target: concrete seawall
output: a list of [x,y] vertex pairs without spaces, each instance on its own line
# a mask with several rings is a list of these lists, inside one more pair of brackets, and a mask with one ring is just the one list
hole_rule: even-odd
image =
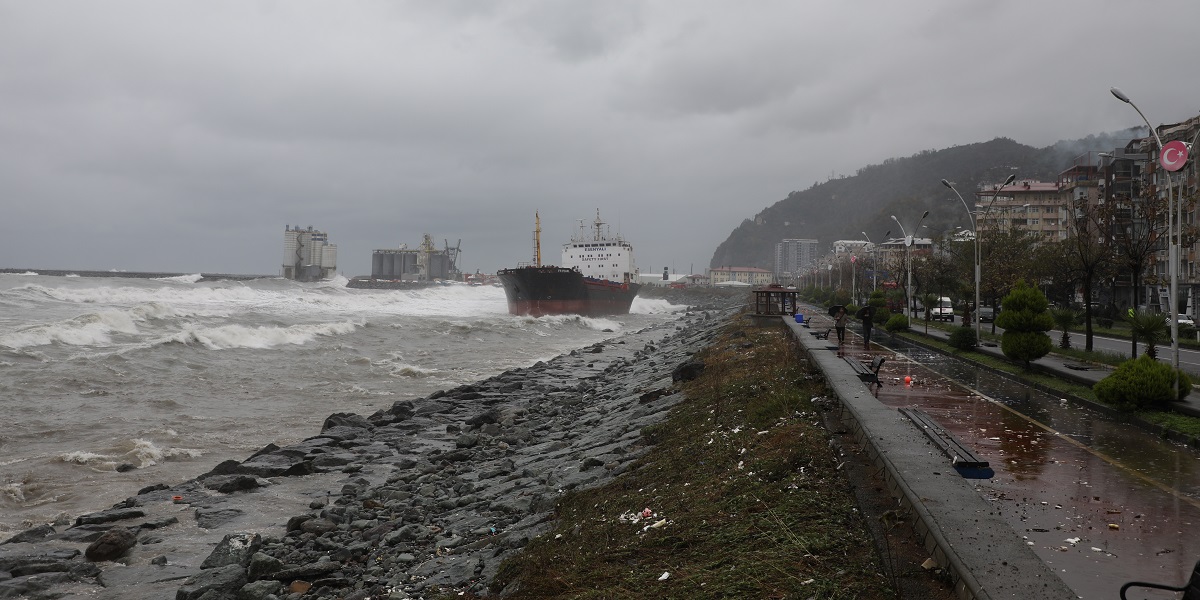
[[[781,318],[813,365],[821,371],[840,404],[840,419],[870,455],[869,459],[880,470],[892,495],[897,499],[928,552],[953,579],[956,594],[963,599],[1056,599],[1077,597],[1075,593],[1048,567],[988,502],[951,465],[948,460],[909,419],[879,401],[846,362],[830,349],[831,342],[815,338],[813,331],[789,319]],[[885,349],[872,345],[871,354],[891,354]]]

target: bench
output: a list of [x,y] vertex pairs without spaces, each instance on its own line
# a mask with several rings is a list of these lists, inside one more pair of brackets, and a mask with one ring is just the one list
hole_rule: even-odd
[[1092,366],[1087,364],[1077,363],[1064,362],[1063,365],[1068,369],[1084,371],[1092,368]]
[[878,378],[878,373],[886,359],[882,356],[875,356],[869,364],[851,357],[844,357],[844,359],[853,369],[862,381],[871,384],[875,384],[882,385]]
[[810,332],[818,339],[827,340],[832,330],[830,327],[823,332]]
[[1154,583],[1139,582],[1135,581],[1124,584],[1119,591],[1121,600],[1128,600],[1126,592],[1129,588],[1136,587],[1141,587],[1172,591],[1175,592],[1185,592],[1181,600],[1200,600],[1200,562],[1196,562],[1187,585],[1177,587]]
[[989,468],[989,462],[978,456],[939,424],[927,413],[919,409],[904,407],[897,410],[905,415],[937,446],[951,459],[951,465],[957,469],[985,469]]

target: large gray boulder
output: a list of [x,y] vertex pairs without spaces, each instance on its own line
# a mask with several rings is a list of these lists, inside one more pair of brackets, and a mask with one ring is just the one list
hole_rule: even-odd
[[136,545],[137,540],[135,531],[121,527],[116,527],[104,533],[87,547],[84,554],[87,559],[94,562],[109,561],[119,558]]

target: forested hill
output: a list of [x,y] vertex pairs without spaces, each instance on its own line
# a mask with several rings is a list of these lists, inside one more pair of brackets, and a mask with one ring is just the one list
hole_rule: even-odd
[[1012,173],[1020,180],[1057,181],[1059,174],[1072,166],[1088,152],[1109,152],[1144,134],[1136,129],[1093,136],[1038,149],[1003,137],[986,142],[921,153],[862,168],[856,174],[819,183],[803,191],[795,191],[745,221],[716,249],[709,267],[756,267],[773,270],[775,244],[784,239],[817,239],[824,250],[835,240],[860,239],[865,231],[873,241],[880,241],[889,229],[896,238],[901,234],[890,215],[896,215],[907,228],[912,227],[925,209],[930,211],[920,235],[935,237],[957,226],[970,227],[966,211],[956,195],[940,183],[943,178],[952,182],[970,205],[980,184],[1000,183]]

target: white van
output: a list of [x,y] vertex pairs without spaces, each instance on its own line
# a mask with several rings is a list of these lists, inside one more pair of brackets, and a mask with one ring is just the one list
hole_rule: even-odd
[[953,303],[949,297],[940,297],[936,305],[930,309],[930,317],[935,320],[953,321],[954,315]]

